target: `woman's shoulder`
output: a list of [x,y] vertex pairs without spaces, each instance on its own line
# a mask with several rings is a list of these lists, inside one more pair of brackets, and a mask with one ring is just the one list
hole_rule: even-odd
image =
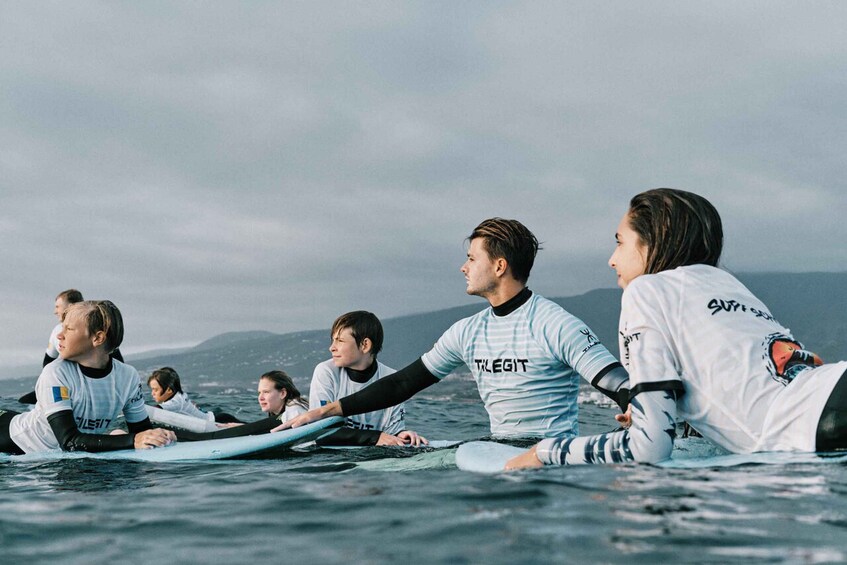
[[623,294],[631,293],[648,292],[652,289],[658,289],[666,287],[676,287],[695,286],[700,287],[727,284],[740,284],[734,276],[720,268],[702,264],[679,267],[657,273],[641,275],[630,282]]

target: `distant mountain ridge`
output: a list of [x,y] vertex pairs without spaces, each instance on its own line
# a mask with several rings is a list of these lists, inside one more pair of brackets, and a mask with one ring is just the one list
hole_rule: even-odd
[[[189,382],[197,379],[232,382],[254,382],[262,372],[281,367],[294,377],[298,384],[308,383],[315,365],[329,358],[329,329],[279,334],[260,331],[221,334],[185,351],[150,357],[144,355],[128,356],[128,360],[144,373],[165,365],[173,366]],[[780,322],[790,328],[796,338],[827,361],[847,359],[847,273],[756,273],[737,275],[740,280],[767,305]],[[390,366],[401,368],[425,353],[451,324],[488,307],[481,299],[478,304],[462,306],[383,320],[386,338],[380,359]],[[578,296],[551,299],[584,321],[614,354],[618,355],[617,332],[621,291],[617,289],[597,289]]]

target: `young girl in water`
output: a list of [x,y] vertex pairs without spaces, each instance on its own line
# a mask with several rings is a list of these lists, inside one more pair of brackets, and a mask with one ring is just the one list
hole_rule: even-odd
[[267,414],[269,419],[274,420],[276,426],[307,411],[308,404],[294,384],[292,380],[283,370],[273,370],[262,375],[259,380],[258,389],[258,402],[261,410]]
[[733,276],[717,267],[722,248],[722,224],[718,213],[707,200],[693,193],[672,189],[654,189],[635,196],[616,233],[617,246],[609,262],[623,291],[619,330],[622,361],[630,373],[631,425],[630,429],[587,437],[546,439],[506,464],[510,469],[548,464],[612,463],[626,461],[658,462],[670,456],[676,434],[676,418],[682,418],[708,439],[734,453],[769,451],[829,451],[847,448],[847,362],[827,364],[797,341],[777,320],[774,313]]
[[308,407],[307,401],[301,394],[291,379],[283,370],[273,370],[262,375],[259,380],[258,389],[258,402],[261,409],[268,417],[257,421],[239,425],[235,425],[222,430],[211,432],[192,432],[180,430],[176,432],[180,440],[192,441],[263,434],[268,433],[274,428],[307,411]]
[[[134,368],[109,357],[123,340],[123,323],[119,309],[110,301],[84,301],[69,306],[62,317],[62,328],[57,337],[60,360],[49,364],[43,369],[36,384],[37,402],[32,410],[23,414],[0,410],[0,451],[17,454],[59,449],[95,452],[134,448],[140,449],[167,445],[176,439],[172,431],[152,428],[145,409],[139,376]],[[130,434],[108,435],[107,431],[122,412]]]
[[147,378],[147,383],[150,388],[153,399],[162,409],[169,411],[215,422],[224,423],[241,423],[241,421],[229,414],[211,411],[205,412],[199,409],[182,390],[180,378],[176,371],[170,367],[164,367],[155,371]]

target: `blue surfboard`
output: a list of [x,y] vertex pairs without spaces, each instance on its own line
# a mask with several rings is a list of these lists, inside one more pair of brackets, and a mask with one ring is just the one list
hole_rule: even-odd
[[105,460],[126,460],[152,462],[171,462],[226,459],[262,453],[269,450],[301,444],[318,438],[344,423],[343,418],[333,417],[296,428],[274,433],[191,442],[178,442],[168,446],[150,449],[138,449],[111,451],[92,453],[76,451],[68,452],[57,450],[19,455],[0,455],[0,460],[27,462],[34,461],[86,458]]

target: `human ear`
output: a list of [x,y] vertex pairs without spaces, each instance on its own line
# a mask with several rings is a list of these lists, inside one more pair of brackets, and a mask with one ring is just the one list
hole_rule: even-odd
[[497,276],[501,276],[505,274],[508,269],[508,263],[505,258],[499,258],[495,260],[495,273]]
[[104,331],[96,331],[92,339],[92,345],[95,347],[99,346],[105,343],[106,339],[106,335]]
[[368,338],[364,338],[360,344],[360,348],[363,353],[368,353],[371,351],[372,347],[372,343],[370,339]]

